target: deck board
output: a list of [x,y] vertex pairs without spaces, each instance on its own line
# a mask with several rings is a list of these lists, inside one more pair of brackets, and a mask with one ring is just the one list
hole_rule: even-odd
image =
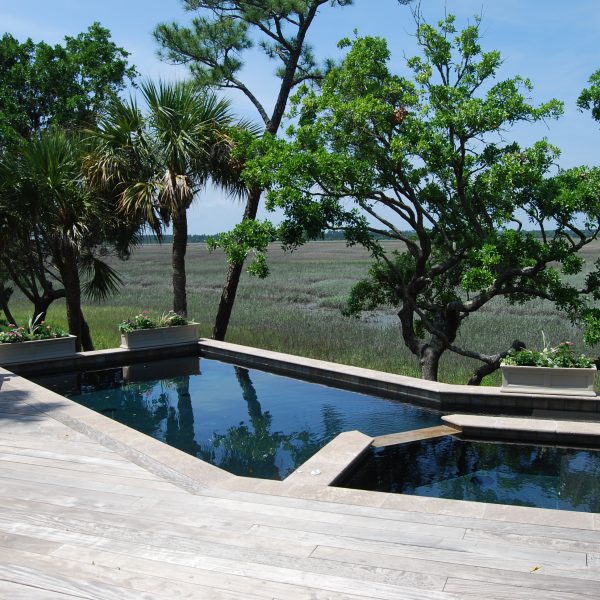
[[[483,598],[487,600],[566,600],[597,598],[600,587],[600,520],[555,512],[545,523],[542,513],[494,510],[460,502],[438,511],[435,502],[410,502],[375,493],[296,487],[276,482],[253,482],[239,478],[211,479],[215,470],[198,470],[209,478],[188,489],[180,484],[190,474],[182,469],[179,480],[172,465],[160,466],[155,459],[143,461],[144,441],[127,451],[126,444],[136,437],[114,441],[119,429],[110,421],[105,434],[87,435],[89,425],[71,428],[68,401],[37,402],[29,390],[15,395],[7,385],[0,392],[0,598],[39,600],[85,599],[152,600],[190,599],[225,600],[471,600]],[[103,421],[94,417],[94,427]]]

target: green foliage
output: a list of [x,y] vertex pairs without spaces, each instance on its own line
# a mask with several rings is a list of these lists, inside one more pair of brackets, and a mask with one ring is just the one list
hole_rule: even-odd
[[29,319],[27,327],[19,327],[14,324],[4,325],[0,324],[0,343],[18,343],[28,341],[44,340],[67,337],[68,334],[61,329],[47,323],[38,317]]
[[[417,35],[422,54],[406,61],[413,77],[400,76],[391,67],[391,56],[384,39],[367,37],[342,40],[341,46],[348,50],[344,60],[327,74],[319,88],[302,87],[293,100],[288,140],[263,140],[255,158],[249,160],[245,173],[249,182],[269,188],[268,207],[283,209],[286,218],[281,228],[290,247],[317,236],[326,229],[343,230],[349,243],[365,245],[375,259],[375,266],[351,294],[348,313],[389,305],[401,308],[403,339],[418,358],[450,350],[490,362],[495,358],[455,344],[462,322],[497,297],[504,297],[514,305],[541,298],[551,301],[573,321],[587,328],[586,341],[595,340],[596,313],[590,310],[590,299],[600,294],[598,266],[588,273],[585,287],[574,287],[560,277],[579,274],[585,266],[579,251],[596,238],[600,229],[600,170],[594,168],[556,169],[559,151],[545,139],[525,148],[509,138],[510,127],[518,123],[532,123],[560,117],[563,104],[555,99],[538,105],[530,102],[532,84],[520,75],[497,82],[501,53],[481,49],[479,18],[459,32],[451,15],[435,27],[419,21]],[[380,238],[393,239],[404,243],[403,257],[387,252]]]
[[[119,218],[111,198],[97,194],[91,189],[82,172],[82,163],[87,147],[82,137],[51,127],[8,149],[0,164],[0,261],[12,281],[33,303],[36,314],[45,312],[50,303],[68,294],[71,303],[79,302],[82,294],[94,299],[105,299],[116,292],[122,281],[114,269],[106,264],[106,255],[113,252],[123,258],[128,256],[130,246],[136,243],[136,225]],[[70,305],[70,315],[79,314],[79,308]],[[77,334],[72,321],[69,330]]]
[[591,87],[583,89],[579,97],[577,103],[580,110],[590,110],[592,115],[595,120],[600,121],[600,69],[591,75],[588,82]]
[[517,366],[531,366],[555,368],[590,368],[594,366],[593,360],[584,354],[576,355],[573,348],[574,344],[571,342],[563,342],[555,347],[546,347],[541,351],[525,349],[519,350],[511,350],[507,357],[506,356],[501,364]]
[[253,259],[248,268],[249,273],[263,279],[268,276],[269,270],[265,255],[268,245],[277,238],[277,228],[268,221],[245,219],[230,231],[207,239],[208,248],[212,251],[218,248],[224,249],[229,263],[240,265],[244,263],[249,254],[253,254]]
[[114,98],[92,136],[93,147],[86,159],[86,173],[97,186],[117,195],[121,210],[135,221],[145,222],[158,234],[180,211],[188,209],[197,193],[202,190],[209,180],[234,194],[242,192],[244,188],[239,179],[239,168],[230,157],[234,135],[241,135],[240,130],[244,129],[251,135],[252,129],[248,123],[236,121],[233,117],[229,102],[190,82],[160,83],[145,81],[140,88],[146,111],[141,110],[133,99],[126,102]]
[[245,0],[181,0],[185,10],[198,13],[187,28],[176,23],[158,25],[153,34],[161,47],[161,57],[169,62],[189,65],[193,74],[202,84],[232,87],[247,92],[246,87],[237,77],[244,64],[241,57],[246,50],[258,46],[269,59],[282,61],[283,65],[275,72],[280,79],[290,76],[286,66],[298,56],[298,71],[302,74],[298,81],[321,76],[311,48],[304,43],[305,33],[320,6],[327,4],[343,6],[352,4],[352,0],[269,0],[265,2],[249,2]]
[[127,333],[138,330],[152,329],[164,327],[171,327],[187,325],[190,321],[184,317],[172,311],[167,312],[155,317],[151,315],[150,311],[145,310],[131,318],[124,321],[117,326],[120,333]]
[[137,74],[135,68],[127,65],[128,52],[111,42],[110,32],[98,23],[93,23],[86,32],[73,37],[66,37],[64,45],[51,46],[45,42],[35,43],[30,39],[22,43],[6,32],[0,40],[0,152],[7,144],[16,142],[20,136],[29,137],[35,132],[50,125],[59,125],[72,127],[92,125],[103,111],[109,97],[123,89],[128,81],[132,81]]

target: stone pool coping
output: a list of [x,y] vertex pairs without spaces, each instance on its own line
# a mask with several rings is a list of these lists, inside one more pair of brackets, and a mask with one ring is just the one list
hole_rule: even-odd
[[[192,493],[197,493],[209,489],[220,489],[304,499],[365,507],[379,507],[411,512],[435,513],[442,516],[479,518],[516,523],[547,525],[600,531],[600,514],[490,504],[338,488],[329,485],[362,455],[374,440],[359,432],[347,432],[339,436],[283,481],[275,481],[238,477],[121,424],[27,380],[5,369],[0,368],[0,393],[6,391],[47,416],[96,441],[134,463]],[[255,360],[273,366],[272,361],[298,360],[298,372],[314,369],[325,370],[331,380],[331,373],[344,373],[349,376],[363,378],[368,374],[376,375],[376,384],[393,382],[402,385],[410,378],[259,350]],[[209,347],[214,358],[225,358],[224,353],[236,359],[254,349],[221,342],[200,341],[201,355],[206,357]],[[108,365],[104,358],[120,354],[120,360],[133,354],[129,351],[100,351],[95,353],[82,353],[76,368],[93,364],[98,368]],[[448,385],[412,380],[424,384],[426,389],[443,388]],[[421,430],[398,435],[422,437],[425,433]],[[439,428],[429,428],[437,431],[426,434],[441,435]],[[467,386],[449,386],[456,389]]]
[[442,383],[309,358],[212,340],[199,341],[201,356],[236,362],[249,366],[362,392],[386,396],[444,412],[477,411],[529,412],[550,410],[600,414],[600,399],[582,396],[564,396],[530,393],[510,394],[502,393],[500,387],[484,386],[472,386]]
[[371,438],[359,432],[349,432],[340,435],[314,455],[284,481],[295,483],[310,483],[319,482],[334,485],[350,470],[357,464],[371,447],[376,448],[453,435],[468,439],[484,439],[496,441],[506,441],[536,444],[540,443],[589,448],[600,448],[600,423],[576,421],[562,421],[549,419],[493,417],[476,415],[455,414],[441,417],[445,425],[431,427]]
[[568,421],[548,419],[516,418],[458,414],[443,416],[442,420],[459,431],[462,436],[468,437],[499,440],[504,440],[570,445],[568,446],[600,447],[600,422]]
[[52,373],[58,370],[101,369],[125,364],[129,361],[137,361],[181,357],[193,354],[208,358],[219,359],[316,382],[366,393],[371,393],[397,399],[444,412],[495,412],[523,414],[539,411],[566,411],[576,413],[600,415],[600,401],[598,397],[545,395],[532,393],[514,394],[501,393],[501,387],[483,386],[470,386],[427,381],[421,379],[346,365],[214,340],[201,339],[196,343],[174,347],[131,350],[121,348],[77,353],[74,358],[15,365],[10,368],[23,376]]

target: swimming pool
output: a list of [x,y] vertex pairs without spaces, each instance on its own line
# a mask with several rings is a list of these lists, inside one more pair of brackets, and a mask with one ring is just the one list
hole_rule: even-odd
[[337,484],[342,487],[424,496],[586,512],[600,512],[600,451],[537,445],[467,441],[451,436],[437,438],[372,449],[364,460]]
[[213,360],[194,356],[157,362],[150,362],[100,371],[58,374],[51,377],[30,377],[36,382],[124,424],[237,475],[282,480],[341,432],[358,429],[371,437],[441,424],[440,413],[398,401],[353,392]]

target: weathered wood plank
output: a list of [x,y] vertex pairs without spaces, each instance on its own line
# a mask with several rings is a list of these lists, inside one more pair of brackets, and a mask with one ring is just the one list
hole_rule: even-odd
[[83,436],[79,439],[71,439],[68,435],[68,430],[61,435],[57,436],[32,436],[17,434],[13,434],[9,432],[0,433],[0,443],[2,447],[15,448],[24,448],[54,451],[64,454],[69,454],[94,457],[108,456],[112,459],[128,462],[118,454]]
[[[161,553],[167,550],[176,550],[178,554],[185,552],[197,557],[201,556],[295,569],[326,575],[337,575],[351,578],[360,573],[361,580],[395,584],[425,589],[442,590],[446,579],[437,576],[382,568],[376,569],[361,566],[335,565],[328,561],[322,561],[308,558],[315,547],[301,546],[303,554],[298,553],[298,546],[290,553],[279,544],[274,548],[267,544],[257,547],[253,543],[241,548],[237,543],[229,544],[229,535],[224,533],[220,542],[158,533],[141,535],[135,530],[120,528],[105,529],[100,537],[97,527],[93,533],[80,527],[75,532],[72,528],[60,529],[39,525],[32,517],[28,522],[18,517],[14,523],[0,515],[0,531],[15,530],[20,534],[38,538],[46,542],[54,542],[87,547],[111,549],[119,548],[122,552],[134,555],[138,552],[138,545],[147,549],[151,558],[152,547]],[[4,545],[0,536],[0,546]],[[250,543],[253,539],[247,536]]]
[[9,437],[19,438],[23,436],[38,438],[47,437],[50,439],[76,441],[84,443],[89,442],[90,438],[56,421],[44,421],[37,424],[37,428],[25,423],[21,425],[13,420],[0,422],[0,436],[3,440]]
[[61,440],[37,440],[37,445],[32,438],[20,438],[13,443],[4,439],[0,440],[0,452],[17,456],[26,456],[68,461],[80,464],[95,464],[98,460],[98,464],[113,465],[117,467],[130,469],[139,468],[112,451],[100,449],[90,444],[85,444],[78,442],[65,442]]
[[87,600],[97,600],[101,598],[105,600],[160,600],[159,596],[147,594],[140,595],[138,591],[128,590],[124,588],[110,585],[88,578],[84,580],[73,577],[65,577],[55,572],[43,571],[37,568],[23,566],[8,562],[2,562],[0,566],[0,579],[14,583],[40,589],[47,590],[52,593],[56,593]]
[[[341,501],[309,499],[278,495],[271,492],[265,494],[245,491],[207,489],[202,495],[238,500],[245,502],[299,508],[314,508],[320,511],[346,515],[352,515],[400,521],[407,523],[430,525],[440,525],[464,530],[497,532],[501,534],[510,534],[527,535],[577,541],[587,540],[591,543],[600,543],[600,532],[591,529],[575,528],[568,525],[569,519],[574,513],[565,513],[564,525],[543,525],[485,518],[474,516],[470,517],[447,514],[443,512],[416,510],[401,510],[387,506],[366,506],[345,503]],[[339,488],[327,488],[328,492],[336,492]],[[485,503],[472,503],[486,507]],[[345,493],[350,490],[340,490]],[[413,497],[418,502],[420,498]]]
[[524,535],[485,530],[467,530],[464,539],[475,542],[482,541],[498,544],[509,544],[513,546],[524,546],[544,548],[552,548],[558,550],[566,550],[582,552],[600,552],[600,541],[596,543],[580,540],[576,540],[543,536]]
[[13,479],[21,481],[35,482],[44,485],[58,485],[91,491],[106,491],[123,494],[138,495],[145,490],[151,490],[155,492],[165,492],[178,493],[179,489],[168,481],[160,480],[140,479],[118,474],[108,475],[97,472],[93,469],[89,469],[86,477],[82,477],[80,473],[67,470],[69,469],[35,465],[30,464],[25,471],[19,464],[4,461],[2,464],[1,475],[4,479]]
[[499,560],[495,568],[429,560],[424,556],[419,558],[399,556],[358,550],[342,550],[338,548],[328,548],[320,546],[312,555],[337,562],[350,562],[354,564],[360,564],[399,569],[403,568],[418,571],[431,572],[439,575],[472,581],[482,581],[502,585],[509,581],[513,584],[532,589],[579,593],[583,597],[590,596],[597,599],[599,583],[598,577],[588,570],[572,571],[554,569],[551,571],[540,565],[534,565],[527,571],[518,571],[505,568],[505,564]]
[[58,548],[62,542],[59,543],[32,536],[14,533],[12,532],[18,528],[15,521],[9,521],[10,527],[10,532],[0,531],[0,547],[9,549],[13,549],[29,551],[33,551],[37,553],[48,554]]
[[[200,497],[178,497],[173,499],[170,508],[179,512],[192,509],[232,516],[241,520],[248,520],[258,524],[263,523],[276,525],[289,526],[302,530],[306,524],[318,523],[332,527],[342,523],[346,526],[357,527],[390,533],[395,531],[398,535],[407,532],[411,532],[434,536],[460,539],[464,536],[465,530],[460,528],[438,525],[431,525],[359,515],[348,515],[322,510],[315,504],[313,509],[295,508],[273,504],[262,504],[211,498],[204,495]],[[153,509],[159,512],[164,510],[161,505],[161,501],[157,499]],[[190,518],[190,515],[182,515],[182,518]]]
[[0,580],[0,598],[15,600],[73,600],[76,598],[82,598],[82,596],[76,596],[69,594],[58,593],[24,584],[19,584],[3,580]]
[[[224,534],[228,535],[228,540],[236,539],[241,547],[255,547],[264,543],[266,547],[277,545],[295,554],[288,541],[271,538],[264,539],[246,535],[251,526],[244,528],[240,525],[224,519],[207,518],[203,524],[197,527],[174,522],[166,522],[144,509],[126,514],[121,514],[111,509],[106,510],[77,506],[66,507],[61,504],[53,504],[16,498],[7,498],[0,496],[0,514],[9,521],[29,523],[61,529],[70,529],[84,533],[97,531],[102,538],[104,530],[109,531],[114,528],[121,529],[132,529],[142,536],[157,534],[198,538],[209,540],[221,540]],[[312,544],[308,548],[315,549]],[[300,550],[303,545],[297,545]]]
[[[496,600],[581,600],[582,597],[580,593],[565,591],[537,590],[530,587],[524,587],[495,583],[468,581],[454,578],[450,578],[445,589],[446,591],[457,594],[462,598],[472,600],[480,600],[484,598]],[[598,593],[597,589],[596,598]]]
[[164,482],[157,477],[151,474],[140,467],[132,468],[131,463],[123,463],[124,466],[120,466],[119,463],[106,461],[105,459],[90,459],[78,461],[55,457],[44,457],[34,456],[20,452],[2,452],[0,447],[0,463],[23,465],[28,465],[53,469],[58,469],[79,474],[92,472],[95,474],[105,475],[113,477],[126,477],[134,479],[143,479]]
[[0,471],[0,491],[2,498],[11,501],[21,499],[42,502],[67,507],[79,507],[91,509],[118,512],[119,510],[131,512],[148,504],[148,500],[143,499],[141,495],[135,496],[106,491],[101,494],[93,491],[55,485],[46,485],[41,487],[39,483],[29,481],[3,478]]
[[134,554],[125,544],[113,543],[100,548],[81,548],[64,545],[53,554],[66,558],[77,560],[88,555],[96,560],[101,556],[111,564],[115,562],[131,570],[131,561],[146,559],[170,566],[189,567],[214,573],[215,579],[220,580],[223,573],[228,576],[235,575],[253,580],[260,580],[273,583],[286,584],[302,587],[308,587],[367,598],[377,598],[383,600],[445,600],[456,599],[455,595],[442,592],[362,580],[363,571],[355,570],[356,579],[333,575],[325,575],[288,568],[215,558],[206,556],[199,556],[170,549],[160,549],[137,546]]
[[246,590],[227,590],[219,587],[218,582],[206,580],[203,584],[175,580],[156,574],[156,570],[142,576],[138,573],[128,570],[122,565],[105,566],[94,561],[83,561],[69,560],[55,556],[38,555],[26,552],[17,552],[11,556],[6,556],[0,549],[0,579],[23,583],[61,593],[69,594],[91,600],[170,600],[174,598],[194,600],[258,600],[265,596],[258,596]]
[[[33,555],[20,554],[17,558],[22,562],[32,561],[37,568],[43,570],[58,570],[63,573],[74,573],[78,578],[89,577],[96,579],[101,577],[104,582],[126,582],[133,587],[141,589],[148,587],[147,578],[159,578],[169,582],[169,596],[160,596],[166,600],[171,600],[176,597],[181,598],[216,600],[242,600],[265,599],[296,600],[359,600],[374,597],[322,590],[314,587],[272,582],[244,576],[221,574],[206,570],[172,564],[164,564],[151,560],[108,553],[97,552],[92,556],[84,551],[79,553],[75,561],[58,557],[42,557],[41,562]],[[192,596],[185,593],[182,584],[192,589]]]
[[500,560],[504,562],[508,560],[542,563],[548,566],[581,568],[586,566],[586,553],[504,544],[471,543],[460,540],[413,535],[387,536],[385,540],[366,539],[360,529],[346,528],[334,534],[310,533],[305,530],[300,531],[290,528],[274,528],[266,526],[254,526],[253,530],[259,535],[277,536],[292,543],[294,540],[317,545],[359,550],[363,548],[367,551],[389,552],[395,555],[410,556],[429,551],[449,562],[477,561],[482,566],[495,566],[494,562]]

